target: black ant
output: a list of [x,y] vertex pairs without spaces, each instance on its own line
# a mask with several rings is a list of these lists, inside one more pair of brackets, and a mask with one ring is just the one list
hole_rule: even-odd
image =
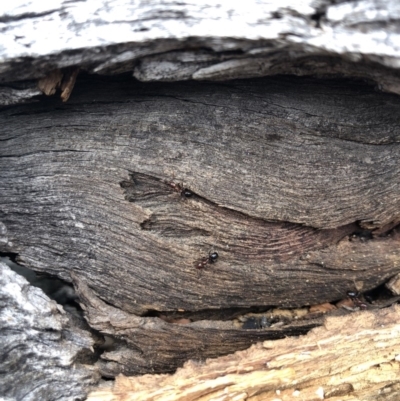
[[361,309],[366,309],[367,307],[368,306],[359,299],[360,293],[361,292],[355,291],[348,291],[347,293],[348,297],[352,300],[355,306]]
[[219,256],[217,252],[210,252],[208,257],[203,258],[195,262],[195,267],[200,270],[205,268],[208,264],[212,264],[216,262]]
[[192,196],[193,194],[193,192],[188,189],[183,187],[183,184],[179,183],[176,183],[172,181],[168,182],[165,183],[172,188],[175,191],[179,193],[180,193],[181,197],[186,198],[188,198]]

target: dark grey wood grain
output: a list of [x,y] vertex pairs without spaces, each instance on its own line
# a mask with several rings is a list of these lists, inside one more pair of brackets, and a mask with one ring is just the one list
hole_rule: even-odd
[[[196,310],[273,305],[292,307],[339,299],[355,288],[367,291],[398,272],[398,237],[373,238],[373,229],[379,229],[399,220],[399,100],[395,96],[374,93],[369,87],[347,81],[314,82],[290,78],[227,82],[223,84],[138,84],[125,79],[99,80],[82,76],[77,90],[66,105],[51,100],[35,105],[4,109],[1,113],[1,219],[4,229],[1,251],[17,253],[19,262],[69,281],[73,270],[104,300],[128,312],[142,314],[152,311]],[[219,253],[219,260],[199,272],[194,265],[213,250]],[[191,198],[183,198],[170,183],[181,184],[195,193]],[[351,235],[367,229],[371,239],[366,242],[351,240]]]
[[[28,307],[35,309],[29,327],[18,309],[16,335],[6,331],[5,376],[0,378],[10,396],[18,398],[65,399],[84,395],[98,377],[171,371],[188,359],[202,360],[246,348],[254,342],[304,333],[322,320],[294,322],[273,328],[245,330],[232,319],[247,312],[266,311],[271,307],[295,307],[342,299],[350,291],[367,291],[399,273],[400,265],[400,130],[400,101],[397,96],[380,93],[374,89],[399,94],[398,1],[353,2],[311,1],[293,4],[250,1],[234,7],[228,2],[196,3],[158,1],[133,3],[129,0],[53,2],[50,6],[38,0],[24,4],[5,4],[0,11],[0,102],[3,107],[34,100],[35,104],[0,108],[0,253],[14,254],[19,263],[75,284],[88,324],[109,342],[98,362],[87,357],[94,333],[66,321],[46,300],[35,297]],[[321,79],[271,78],[229,81],[225,80],[285,74],[317,77]],[[15,309],[18,300],[3,290],[9,283],[5,274],[0,294]],[[361,78],[376,85],[375,89],[361,81],[322,79],[336,76]],[[67,84],[64,100],[73,92],[66,105],[56,98]],[[189,81],[174,83],[140,84],[132,76],[141,81]],[[15,279],[23,297],[32,291]],[[37,97],[39,90],[57,95],[46,99]],[[87,74],[124,74],[111,79]],[[218,261],[210,263],[209,253],[218,252]],[[33,320],[39,332],[29,331]],[[55,354],[69,360],[64,366]],[[44,340],[47,348],[37,351]],[[70,373],[73,360],[78,368]],[[60,77],[55,85],[50,76]],[[18,353],[11,347],[16,340]]]

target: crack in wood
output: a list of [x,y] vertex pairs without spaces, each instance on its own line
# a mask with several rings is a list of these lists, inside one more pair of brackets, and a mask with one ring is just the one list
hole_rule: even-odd
[[189,198],[182,197],[183,185],[164,180],[142,173],[132,172],[129,180],[125,180],[120,183],[125,192],[125,197],[128,201],[140,204],[143,208],[151,210],[151,215],[139,224],[142,229],[156,233],[161,236],[180,238],[185,243],[189,236],[194,247],[196,237],[205,236],[210,237],[209,245],[225,251],[225,258],[239,258],[243,260],[272,260],[283,261],[293,259],[306,252],[315,249],[320,249],[336,243],[346,236],[356,232],[358,228],[354,223],[335,229],[321,230],[296,224],[284,222],[274,222],[248,216],[241,212],[220,206],[206,198],[198,195],[189,189],[191,194]]

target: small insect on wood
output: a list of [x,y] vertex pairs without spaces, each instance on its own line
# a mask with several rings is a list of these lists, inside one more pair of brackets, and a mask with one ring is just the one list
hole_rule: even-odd
[[172,181],[168,182],[166,182],[167,185],[180,194],[182,198],[188,198],[192,196],[193,194],[194,193],[187,188],[184,188],[183,184],[179,183],[176,183]]
[[348,291],[347,293],[348,297],[352,300],[355,306],[361,309],[365,309],[367,308],[367,304],[363,303],[359,298],[361,294],[357,291]]
[[204,269],[208,264],[212,264],[216,262],[218,258],[218,253],[216,252],[210,252],[208,257],[203,258],[195,262],[195,267],[200,270]]

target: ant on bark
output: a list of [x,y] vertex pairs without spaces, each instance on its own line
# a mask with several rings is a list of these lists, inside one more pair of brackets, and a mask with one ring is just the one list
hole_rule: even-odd
[[179,183],[175,183],[174,181],[173,181],[166,182],[166,184],[175,191],[179,193],[180,193],[181,197],[184,198],[190,198],[193,194],[193,192],[183,186],[183,184]]
[[360,292],[356,291],[348,291],[347,293],[348,297],[352,300],[355,306],[363,310],[367,308],[367,304],[363,303],[359,298],[360,294]]
[[217,252],[210,252],[208,257],[203,258],[195,262],[195,268],[199,270],[201,270],[205,268],[208,264],[212,264],[216,262],[218,260],[218,256],[219,256]]

